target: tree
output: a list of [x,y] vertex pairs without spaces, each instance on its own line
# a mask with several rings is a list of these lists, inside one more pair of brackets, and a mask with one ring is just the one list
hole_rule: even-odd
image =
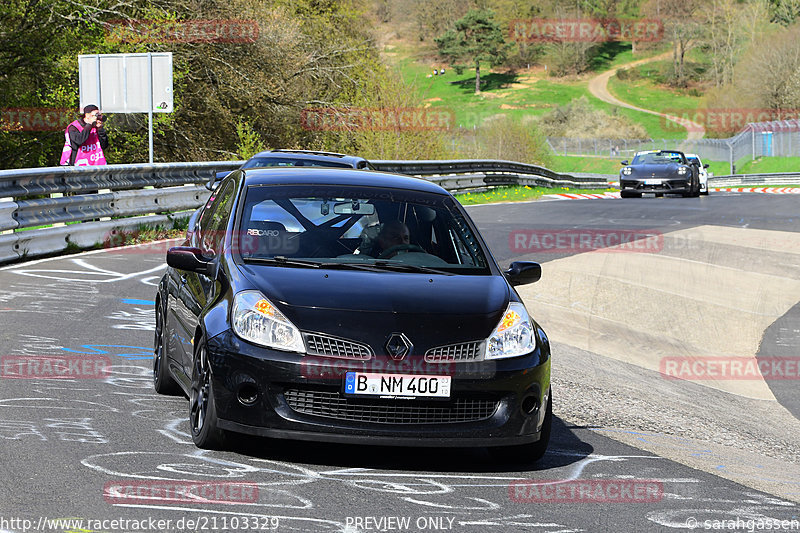
[[455,23],[454,29],[449,30],[439,37],[435,39],[440,55],[446,58],[451,64],[463,59],[473,62],[476,70],[475,93],[480,93],[480,62],[488,61],[492,66],[505,62],[508,46],[504,39],[502,30],[494,21],[494,14],[492,10],[473,9]]
[[775,22],[785,26],[791,25],[797,18],[800,13],[800,0],[771,0],[772,16],[772,20]]
[[777,117],[782,117],[781,112],[793,112],[800,108],[800,26],[792,26],[777,33],[768,35],[753,43],[749,49],[736,66],[735,86],[743,104],[750,108],[761,107],[775,111]]
[[[78,111],[77,55],[85,53],[173,52],[175,111],[156,115],[154,122],[155,158],[159,161],[225,160],[257,148],[261,144],[278,147],[320,146],[321,133],[303,128],[301,114],[305,108],[350,105],[368,81],[386,68],[379,64],[364,21],[360,0],[276,0],[268,3],[261,0],[134,0],[113,3],[103,0],[13,0],[0,3],[0,94],[3,108],[64,109]],[[54,131],[26,131],[11,113],[0,114],[0,168],[47,166],[58,164],[68,119]],[[111,115],[107,125],[111,144],[105,155],[110,163],[145,161],[147,153],[146,117],[141,114]],[[218,27],[220,39],[210,41],[188,37],[170,41],[148,30],[163,28],[163,21],[192,23],[197,20],[232,21]],[[122,31],[124,21],[149,21],[139,33]],[[242,31],[247,39],[227,38],[233,30]],[[235,128],[241,118],[247,127]]]
[[769,15],[766,4],[760,0],[743,4],[735,0],[710,0],[705,9],[699,14],[704,30],[699,40],[701,47],[707,52],[711,62],[711,73],[717,88],[732,83],[734,67],[742,52],[749,43],[753,42],[768,29]]
[[413,0],[413,6],[410,6],[415,20],[420,42],[440,34],[453,25],[454,21],[463,16],[470,8],[475,7],[469,1],[459,0]]
[[673,45],[673,71],[671,75],[672,84],[679,87],[685,86],[687,79],[685,60],[686,53],[697,45],[700,28],[696,20],[696,14],[707,6],[703,0],[649,0],[642,8],[643,12],[652,18],[663,21],[665,37],[671,40]]

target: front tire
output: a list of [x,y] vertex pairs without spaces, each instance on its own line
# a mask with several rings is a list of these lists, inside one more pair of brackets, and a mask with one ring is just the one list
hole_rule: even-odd
[[489,453],[493,460],[502,463],[516,463],[531,464],[537,462],[543,458],[547,450],[551,434],[553,412],[552,411],[552,390],[549,395],[544,419],[541,430],[540,439],[535,442],[521,445],[493,447],[488,448]]
[[153,373],[153,382],[155,391],[159,394],[170,395],[176,395],[181,392],[179,386],[170,374],[168,365],[169,355],[166,351],[164,340],[164,332],[165,328],[163,307],[159,301],[156,306],[156,326],[154,338]]
[[620,197],[623,198],[641,198],[641,193],[637,193],[624,190],[620,192]]
[[191,385],[190,406],[190,424],[192,439],[196,446],[203,449],[219,449],[223,445],[225,438],[224,430],[219,429],[213,390],[212,378],[208,361],[205,336],[198,339],[196,344]]
[[692,178],[690,184],[689,191],[683,194],[684,197],[700,197],[700,187],[699,178]]

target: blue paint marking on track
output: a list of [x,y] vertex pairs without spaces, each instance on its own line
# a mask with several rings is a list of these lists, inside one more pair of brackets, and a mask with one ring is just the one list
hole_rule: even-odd
[[155,305],[155,301],[149,300],[136,299],[124,298],[126,299],[122,299],[122,303],[136,305]]
[[[152,358],[152,348],[138,346],[118,345],[87,344],[79,347],[84,351],[65,348],[61,350],[71,353],[96,355],[101,354],[110,354],[130,360],[146,360]],[[127,351],[129,350],[136,350],[132,353],[114,353],[120,351]]]

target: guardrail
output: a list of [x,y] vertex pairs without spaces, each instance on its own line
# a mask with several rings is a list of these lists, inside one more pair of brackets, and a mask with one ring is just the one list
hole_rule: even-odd
[[760,186],[783,185],[789,185],[800,184],[800,173],[794,173],[791,172],[787,173],[740,174],[723,176],[714,176],[709,178],[709,185],[716,187],[723,187]]
[[[60,252],[70,247],[87,248],[108,240],[119,232],[132,231],[143,226],[168,225],[177,217],[185,217],[206,201],[209,191],[201,185],[213,178],[218,171],[234,170],[241,162],[223,161],[219,162],[116,165],[92,167],[53,167],[30,169],[0,170],[0,233],[0,263]],[[39,229],[30,228],[53,224],[57,226]],[[116,217],[112,220],[97,219]]]
[[484,189],[497,186],[520,185],[531,185],[548,187],[559,186],[589,188],[605,188],[609,183],[604,179],[589,175],[561,174],[539,166],[504,160],[428,160],[410,161],[370,160],[370,164],[378,170],[424,177],[450,191],[461,191],[469,189]]
[[[116,165],[96,167],[55,167],[13,170],[0,170],[0,233],[0,263],[61,252],[70,247],[86,248],[110,240],[118,232],[131,231],[145,225],[169,224],[175,218],[188,216],[206,201],[209,191],[203,186],[219,172],[235,170],[242,161],[217,161],[219,162]],[[560,174],[542,167],[510,161],[487,160],[415,161],[394,161],[383,160],[371,162],[377,169],[423,177],[451,191],[479,190],[506,185],[560,186],[594,188],[608,186],[604,179]],[[57,226],[37,229],[32,228],[53,224]]]
[[[96,167],[54,167],[0,171],[0,263],[61,252],[70,247],[88,248],[111,239],[116,233],[134,230],[143,226],[165,225],[178,218],[187,217],[208,198],[209,191],[203,186],[219,172],[235,170],[242,161],[216,161],[218,162],[115,165]],[[498,186],[521,185],[577,188],[606,188],[616,175],[588,174],[561,174],[539,166],[500,160],[444,160],[410,161],[376,160],[370,162],[376,169],[422,177],[452,191],[483,190]],[[713,186],[759,185],[800,183],[800,173],[722,176],[709,178]],[[35,229],[39,226],[54,225],[53,227]]]

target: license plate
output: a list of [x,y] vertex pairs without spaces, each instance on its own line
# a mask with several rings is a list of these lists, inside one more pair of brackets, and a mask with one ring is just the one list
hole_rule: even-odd
[[354,395],[404,397],[412,398],[417,397],[450,398],[451,376],[438,376],[347,372],[345,376],[345,393]]
[[646,185],[660,185],[662,182],[662,180],[660,179],[646,179],[645,182]]

